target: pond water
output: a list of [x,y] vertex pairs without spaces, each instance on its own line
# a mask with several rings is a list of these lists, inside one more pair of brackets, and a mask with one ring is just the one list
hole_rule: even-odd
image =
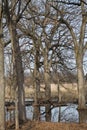
[[[79,122],[79,115],[77,109],[77,105],[73,104],[67,104],[67,106],[62,106],[60,109],[60,122]],[[58,122],[59,120],[59,107],[56,107],[52,109],[51,112],[51,121],[54,122]],[[26,115],[28,119],[32,120],[33,118],[33,112],[34,110],[32,106],[27,106],[26,109]],[[43,107],[40,107],[40,112],[43,113],[45,112],[45,107],[41,106]],[[44,121],[45,121],[45,114],[42,114],[41,116],[41,120]]]

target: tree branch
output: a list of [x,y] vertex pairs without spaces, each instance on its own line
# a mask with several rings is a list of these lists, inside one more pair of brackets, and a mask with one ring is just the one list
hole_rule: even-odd
[[76,2],[72,2],[69,0],[66,1],[66,0],[61,1],[63,0],[55,0],[51,1],[53,0],[48,0],[48,2],[56,2],[65,4],[70,5],[74,5],[81,6],[81,2],[84,2],[86,5],[87,3],[81,0],[81,1]]
[[28,1],[23,9],[17,18],[16,22],[18,23],[23,13],[30,2],[32,0],[28,0]]

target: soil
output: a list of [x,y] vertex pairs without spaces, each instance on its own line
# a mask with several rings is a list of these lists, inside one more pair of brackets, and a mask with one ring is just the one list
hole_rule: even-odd
[[[85,123],[80,124],[76,123],[59,123],[45,122],[41,122],[37,121],[39,122],[31,121],[27,121],[27,122],[23,124],[20,126],[20,130],[87,130],[87,124]],[[7,129],[10,130],[14,130],[11,128]]]

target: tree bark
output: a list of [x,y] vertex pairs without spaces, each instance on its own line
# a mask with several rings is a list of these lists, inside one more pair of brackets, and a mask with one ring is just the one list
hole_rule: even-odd
[[[14,22],[12,20],[9,27],[9,31],[10,33],[12,46],[13,56],[14,61],[13,62],[15,63],[13,63],[15,67],[14,70],[15,68],[16,78],[15,76],[16,80],[13,82],[17,82],[15,84],[15,92],[16,92],[18,93],[14,95],[16,95],[15,99],[16,97],[16,106],[18,107],[18,111],[17,113],[18,115],[16,117],[18,116],[18,120],[24,121],[26,120],[25,107],[25,101],[24,92],[24,88],[23,84],[24,82],[24,78],[22,66],[22,61],[21,57],[19,44],[17,38],[16,30],[16,26]],[[16,123],[18,124],[17,121]],[[16,91],[17,90],[19,91]],[[17,112],[17,109],[16,110]]]
[[47,104],[45,109],[46,113],[46,121],[51,121],[51,105],[49,101],[50,101],[51,97],[51,89],[50,91],[51,87],[49,81],[49,75],[47,71],[45,70],[44,74],[45,84],[45,93]]
[[4,79],[4,52],[3,45],[0,37],[0,130],[5,130],[5,92]]
[[[1,38],[0,39],[0,130],[5,130],[5,92],[4,79],[4,51],[3,44]],[[0,29],[0,35],[2,33],[1,30],[1,26]],[[0,23],[1,25],[1,21]]]
[[77,59],[77,70],[78,84],[78,104],[79,104],[78,108],[81,109],[85,108],[86,106],[85,96],[84,87],[85,87],[84,84],[84,79],[83,66],[83,59],[81,55],[79,55]]
[[[61,93],[60,88],[59,77],[58,78],[57,88],[58,90],[58,102],[61,103]],[[62,121],[61,120],[61,105],[59,105],[58,111],[59,109],[58,116],[58,122]]]
[[17,73],[18,87],[18,97],[19,103],[18,101],[19,115],[19,120],[21,121],[25,121],[26,119],[25,106],[25,99],[24,86],[24,75],[22,65],[22,57],[21,57],[19,44],[17,43],[16,45],[17,49],[16,53],[17,57],[16,56],[17,60],[16,58],[17,69]]
[[[2,37],[0,37],[0,130],[5,130],[5,92],[4,79],[4,48],[2,40]],[[0,35],[2,35],[2,1],[0,0]]]
[[18,103],[19,99],[18,101],[18,83],[17,80],[18,82],[17,75],[17,70],[16,57],[16,50],[15,46],[16,42],[15,35],[16,37],[16,31],[13,23],[11,22],[13,21],[10,21],[9,28],[9,30],[11,38],[12,51],[13,55],[13,85],[15,93],[15,129],[18,130],[19,128],[19,116]]
[[40,91],[40,83],[39,70],[39,61],[40,63],[39,58],[39,47],[40,47],[38,43],[35,43],[35,47],[34,45],[35,49],[36,52],[34,56],[35,58],[34,71],[34,87],[35,93],[34,102],[35,100],[34,105],[34,120],[40,120],[40,107],[38,101],[39,103],[39,99],[40,95],[39,97]]
[[[40,107],[38,102],[39,100],[40,88],[40,84],[37,74],[38,76],[38,72],[35,71],[37,71],[34,67],[34,80],[35,78],[34,85],[35,94],[34,99],[34,120],[40,120]],[[37,76],[37,77],[36,78],[36,76]]]
[[50,70],[49,66],[50,68],[48,61],[48,52],[47,48],[45,48],[44,57],[44,75],[45,89],[45,93],[46,99],[48,103],[46,106],[45,110],[46,112],[46,121],[51,121],[51,106],[49,102],[49,101],[51,98],[51,91],[50,78],[49,74]]
[[82,110],[78,110],[79,114],[79,123],[87,123],[87,109],[80,109]]

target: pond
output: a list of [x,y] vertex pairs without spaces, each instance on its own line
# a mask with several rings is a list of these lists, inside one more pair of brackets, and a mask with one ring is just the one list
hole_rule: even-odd
[[[63,106],[59,108],[60,107],[56,107],[51,110],[51,121],[54,122],[58,122],[59,120],[59,115],[60,117],[60,122],[79,122],[79,115],[77,109],[77,105],[73,104],[67,104],[67,106]],[[26,113],[27,119],[33,120],[31,119],[33,119],[33,112],[34,110],[32,106],[27,106],[26,109]],[[40,107],[40,112],[43,113],[45,112],[45,107],[43,106]],[[41,118],[40,116],[41,121],[45,121],[45,114],[41,114]],[[60,112],[60,116],[59,114]]]

